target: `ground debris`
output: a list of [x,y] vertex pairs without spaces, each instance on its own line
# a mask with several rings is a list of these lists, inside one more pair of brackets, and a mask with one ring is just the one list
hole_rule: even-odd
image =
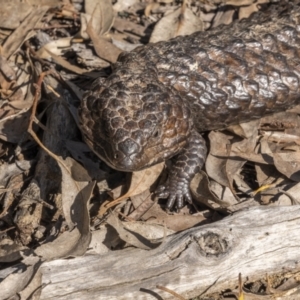
[[[51,0],[0,1],[0,163],[0,292],[0,300],[15,296],[20,292],[24,300],[34,293],[40,294],[39,268],[46,262],[85,254],[100,255],[124,248],[124,255],[133,247],[145,250],[157,249],[164,244],[167,236],[198,226],[213,223],[234,212],[251,207],[255,209],[261,205],[276,206],[289,206],[298,204],[300,159],[299,113],[297,109],[236,126],[232,126],[225,131],[211,132],[206,137],[211,145],[206,164],[206,173],[202,172],[194,178],[191,187],[197,208],[187,207],[173,215],[164,210],[164,202],[155,198],[153,192],[158,185],[166,179],[168,165],[161,164],[149,169],[129,175],[112,170],[97,158],[83,142],[78,127],[77,107],[85,90],[89,89],[93,78],[106,77],[122,51],[129,51],[138,46],[204,30],[244,18],[275,1],[263,0],[223,0],[181,1],[173,0],[155,1],[117,0],[77,1]],[[266,281],[258,283],[246,281],[243,291],[252,299],[254,293],[266,292],[262,299],[267,299],[275,294],[284,297],[288,290],[298,291],[297,277],[286,272],[270,290]],[[234,287],[229,286],[227,290],[212,294],[209,299],[220,299],[227,295],[238,295]],[[171,255],[180,255],[184,248]]]

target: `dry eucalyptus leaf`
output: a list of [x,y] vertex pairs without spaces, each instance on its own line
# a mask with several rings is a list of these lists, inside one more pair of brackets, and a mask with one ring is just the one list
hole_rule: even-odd
[[92,78],[95,78],[94,74],[86,69],[81,68],[71,63],[60,56],[55,54],[51,52],[45,48],[44,50],[48,53],[55,62],[56,63],[64,68],[73,72],[80,75],[83,74]]
[[[2,100],[6,99],[10,101],[9,105],[11,105],[11,102],[24,102],[25,104],[21,108],[25,108],[27,103],[24,99],[24,93],[25,95],[29,84],[27,84],[29,79],[28,73],[24,70],[26,70],[26,66],[17,69],[16,65],[13,62],[6,60],[4,56],[0,56],[0,66],[1,70],[0,75],[0,89],[1,87],[0,96]],[[18,79],[16,72],[16,68],[18,71]],[[4,106],[2,104],[2,109]],[[22,71],[18,70],[22,69]]]
[[36,53],[40,59],[51,59],[51,54],[60,55],[62,55],[66,50],[70,49],[71,45],[72,37],[67,37],[63,38],[59,38],[61,39],[54,40],[46,44],[37,51]]
[[260,144],[256,147],[256,151],[254,151],[261,154],[258,154],[263,156],[261,157],[266,157],[270,158],[269,160],[270,164],[255,164],[256,174],[256,179],[258,183],[259,187],[265,184],[269,184],[274,182],[277,178],[281,176],[279,172],[277,170],[274,165],[273,155],[271,150],[269,146],[268,140],[267,138],[263,138],[260,140]]
[[21,251],[28,248],[24,246],[18,244],[9,239],[5,238],[0,241],[0,262],[3,263],[7,263],[11,262],[16,261],[22,258]]
[[260,120],[253,120],[251,121],[235,125],[232,125],[225,129],[227,130],[234,133],[239,136],[245,138],[249,138],[254,136],[255,134],[255,138],[257,136],[257,132],[260,124]]
[[62,200],[64,216],[69,226],[69,231],[64,232],[53,241],[49,243],[44,244],[36,249],[35,253],[44,259],[48,260],[62,257],[82,255],[84,254],[89,244],[91,236],[89,228],[89,214],[87,206],[95,184],[94,182],[78,182],[73,179],[71,175],[72,174],[71,170],[77,163],[70,158],[62,161],[63,162],[58,162],[62,173]]
[[130,196],[138,195],[151,187],[160,175],[162,171],[164,166],[164,162],[162,162],[151,167],[143,170],[141,171],[137,171],[132,173],[131,183],[128,191],[126,194]]
[[233,16],[235,11],[234,9],[230,9],[228,10],[219,10],[215,16],[213,22],[212,28],[216,27],[222,24],[228,24],[232,23],[233,19]]
[[118,0],[117,3],[115,3],[113,7],[116,12],[118,12],[126,10],[133,5],[139,2],[139,0]]
[[156,25],[152,33],[150,40],[151,43],[155,43],[155,42],[168,40],[174,37],[182,35],[188,35],[193,33],[197,31],[202,31],[204,27],[202,20],[197,17],[191,10],[187,8],[183,10],[179,8],[171,13],[163,17]]
[[294,184],[296,183],[288,183],[286,184],[280,184],[276,187],[273,188],[269,190],[264,191],[259,195],[262,203],[274,206],[288,206],[296,204],[293,202],[299,203],[300,185],[300,183]]
[[[0,64],[1,74],[2,72],[5,76],[5,79],[11,82],[15,80],[16,80],[16,73],[14,69],[15,65],[16,64],[12,64],[12,62],[8,61],[4,56],[0,55]],[[3,85],[2,80],[4,79],[1,79],[1,86],[3,89]],[[11,85],[10,83],[9,87]],[[7,85],[6,88],[8,88]]]
[[119,55],[122,51],[102,37],[97,32],[93,25],[92,21],[94,17],[92,15],[92,19],[88,22],[86,27],[86,31],[89,37],[92,41],[94,46],[94,48],[98,56],[103,59],[112,63],[116,62]]
[[127,229],[125,223],[120,221],[116,215],[115,214],[111,214],[107,219],[107,223],[115,229],[118,233],[121,239],[131,245],[141,249],[148,250],[153,249],[159,246],[162,243],[153,243],[139,233],[137,233],[131,229]]
[[[29,121],[30,114],[29,108],[24,108],[26,109],[23,109],[17,113],[15,113],[11,111],[5,115],[7,115],[6,117],[1,119],[0,122],[0,138],[5,141],[7,141],[13,143],[18,143],[26,136],[27,132],[27,128]],[[0,108],[0,114],[4,112]]]
[[18,0],[9,0],[11,1],[4,0],[0,0],[0,27],[9,29],[13,29],[17,28],[24,19],[29,15],[33,8],[33,6],[32,6],[27,3],[23,3]]
[[294,143],[298,145],[299,147],[300,143],[300,139],[299,135],[287,134],[284,132],[279,131],[281,132],[269,131],[271,132],[260,131],[261,135],[266,139],[271,142],[280,143]]
[[92,26],[96,35],[98,37],[108,32],[113,24],[114,20],[114,14],[113,7],[111,1],[103,0],[85,0],[85,10],[86,14],[81,14],[81,29],[80,33],[83,38],[86,39],[90,38],[89,33],[87,33],[87,26],[90,21],[92,22]]
[[134,34],[135,35],[141,36],[145,35],[146,27],[135,23],[126,19],[124,19],[120,17],[116,17],[114,21],[113,27],[115,30],[116,28],[118,32],[128,33],[129,32]]
[[273,154],[274,160],[274,164],[278,171],[285,175],[287,177],[294,181],[299,182],[300,182],[300,153],[298,152],[290,152],[288,153],[275,153]]
[[53,7],[57,6],[61,4],[61,0],[26,0],[26,4],[27,3],[31,5],[37,6],[38,5],[47,5]]
[[120,238],[118,234],[115,229],[109,226],[106,225],[108,224],[104,224],[100,226],[99,230],[92,231],[92,236],[90,244],[86,254],[98,254],[102,255],[108,252],[120,245]]
[[142,220],[146,221],[147,223],[152,224],[161,225],[174,232],[180,232],[187,229],[192,227],[197,226],[208,223],[207,218],[201,213],[191,215],[187,207],[180,210],[180,212],[173,215],[168,213],[164,210],[156,203],[142,216]]
[[32,11],[21,24],[6,40],[2,48],[2,55],[7,58],[8,58],[13,54],[16,52],[26,39],[30,31],[34,29],[34,28],[48,10],[50,8],[47,6],[43,6],[35,8]]
[[175,233],[174,232],[174,231],[169,229],[164,226],[160,224],[151,223],[145,222],[123,222],[123,224],[124,228],[141,236],[149,240],[155,240],[162,239],[167,236]]
[[134,220],[140,220],[143,215],[154,205],[153,196],[149,190],[144,191],[144,192],[137,195],[131,197],[131,201],[135,209],[135,210],[128,215],[128,217]]
[[222,132],[209,132],[210,147],[210,151],[207,157],[205,165],[208,176],[218,182],[224,186],[228,186],[228,179],[225,172],[226,168],[226,162],[229,156],[229,148],[231,141],[233,137],[226,134]]
[[246,160],[239,157],[239,153],[253,153],[255,149],[257,139],[259,120],[254,121],[242,124],[238,128],[243,129],[242,134],[248,137],[238,141],[232,140],[232,144],[230,148],[230,157],[226,161],[226,167],[224,170],[226,176],[228,180],[228,186],[233,191],[233,183],[234,179],[240,172],[242,168],[246,162]]
[[19,270],[16,270],[4,278],[0,283],[0,289],[1,291],[0,296],[0,300],[9,299],[9,298],[14,296],[19,292],[25,288],[25,287],[31,279],[35,272],[38,264],[40,263],[40,258],[38,257],[26,257],[20,264],[16,266],[19,267]]
[[6,185],[8,180],[12,177],[22,173],[28,170],[33,166],[34,162],[35,161],[23,160],[21,161],[14,161],[16,162],[10,164],[4,163],[0,166],[0,186],[4,186]]
[[86,48],[86,44],[74,43],[72,45],[72,49],[76,55],[76,59],[79,65],[90,70],[94,70],[98,73],[98,77],[101,77],[101,70],[104,70],[102,69],[110,66],[108,62],[98,57],[95,53],[91,48]]
[[233,141],[231,147],[230,156],[235,157],[232,159],[229,158],[226,163],[226,174],[229,183],[232,188],[233,177],[239,172],[246,161],[235,156],[239,156],[239,153],[253,153],[256,145],[257,137],[258,132],[259,120],[255,120],[247,123],[241,124],[240,128],[244,129],[243,130],[243,135],[247,137],[240,141]]
[[120,49],[104,38],[100,37],[97,36],[94,31],[93,28],[88,26],[87,31],[88,32],[90,37],[93,42],[93,44],[95,51],[99,57],[111,63],[115,63],[122,50]]
[[109,202],[107,201],[102,205],[98,213],[99,216],[103,216],[107,211],[110,208],[120,203],[124,200],[128,198],[139,194],[150,188],[152,184],[156,181],[162,170],[165,162],[161,162],[163,163],[157,164],[141,171],[133,172],[129,189],[128,190],[125,194],[114,200]]
[[90,150],[86,144],[81,142],[68,140],[65,142],[68,150],[71,154],[73,158],[77,161],[82,163],[84,167],[85,171],[89,177],[95,179],[99,181],[103,179],[107,176],[106,172],[102,171],[99,167],[99,164],[95,163],[95,161],[89,156]]
[[251,4],[252,5],[240,7],[239,12],[239,19],[247,18],[251,16],[250,15],[259,10],[258,7],[258,5],[265,3],[269,3],[271,1],[269,0],[257,0],[256,2]]
[[210,188],[210,184],[209,180],[207,176],[204,172],[200,171],[202,172],[196,174],[192,180],[190,185],[191,191],[193,198],[196,202],[201,203],[215,210],[226,208],[228,206],[230,206],[230,202],[225,201],[218,198],[215,193],[212,192]]
[[266,140],[262,139],[260,143],[260,149],[256,151],[257,153],[251,152],[253,151],[248,152],[238,151],[236,152],[232,150],[230,155],[235,155],[248,161],[250,161],[262,164],[269,164],[273,165],[274,164],[273,153],[271,149],[270,149]]
[[146,7],[144,11],[144,15],[147,17],[149,17],[150,16],[152,11],[154,11],[161,6],[159,5],[161,4],[154,2],[153,3],[149,3]]
[[256,1],[257,0],[208,0],[210,3],[215,4],[224,4],[229,5],[240,6],[249,5]]
[[113,38],[111,40],[113,45],[117,47],[119,49],[123,51],[129,52],[140,46],[142,46],[142,44],[132,44],[125,41],[121,41]]
[[210,189],[220,200],[230,204],[231,205],[236,205],[238,202],[237,197],[233,194],[232,189],[231,189],[228,187],[226,187],[217,182],[213,180],[211,180],[210,183]]

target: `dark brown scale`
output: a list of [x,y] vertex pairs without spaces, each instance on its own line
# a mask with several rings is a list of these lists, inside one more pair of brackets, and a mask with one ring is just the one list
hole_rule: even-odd
[[190,202],[189,182],[194,175],[203,165],[206,154],[205,142],[199,133],[207,130],[222,129],[231,124],[242,122],[268,114],[284,110],[300,102],[300,0],[292,1],[285,0],[273,5],[267,11],[256,13],[250,18],[227,26],[223,25],[207,32],[198,32],[188,36],[175,38],[169,41],[140,47],[129,53],[121,54],[112,74],[104,81],[100,79],[95,81],[90,90],[85,95],[79,110],[80,124],[84,139],[96,154],[112,167],[124,171],[140,170],[170,158],[174,158],[174,166],[170,173],[168,184],[158,190],[158,196],[168,197],[167,207],[171,208],[175,202],[178,208],[184,204],[184,199]]

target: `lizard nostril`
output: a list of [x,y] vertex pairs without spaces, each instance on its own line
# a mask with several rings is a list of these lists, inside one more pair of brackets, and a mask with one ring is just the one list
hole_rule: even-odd
[[119,154],[115,154],[114,157],[116,159],[120,158],[119,157]]

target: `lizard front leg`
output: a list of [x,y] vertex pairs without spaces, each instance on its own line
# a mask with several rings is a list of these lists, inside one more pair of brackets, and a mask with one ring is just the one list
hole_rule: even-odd
[[178,155],[173,158],[174,163],[170,171],[168,181],[166,185],[159,186],[155,194],[160,198],[168,198],[166,209],[168,210],[172,209],[175,203],[178,210],[184,206],[184,201],[187,201],[188,203],[192,203],[192,197],[190,191],[190,183],[195,174],[200,171],[205,161],[207,153],[207,149],[205,141],[201,135],[195,130],[193,130],[190,136],[186,145]]

